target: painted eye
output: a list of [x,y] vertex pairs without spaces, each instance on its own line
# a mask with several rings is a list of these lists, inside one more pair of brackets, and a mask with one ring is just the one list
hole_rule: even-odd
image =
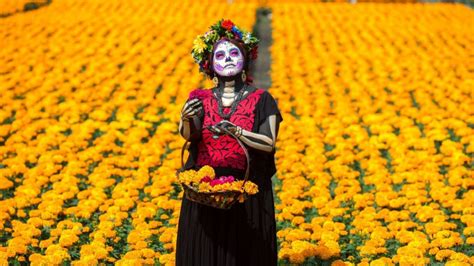
[[215,56],[216,59],[223,59],[225,55],[223,52],[217,52]]
[[239,54],[239,51],[237,49],[233,49],[230,51],[230,55],[235,57],[236,56],[240,55]]

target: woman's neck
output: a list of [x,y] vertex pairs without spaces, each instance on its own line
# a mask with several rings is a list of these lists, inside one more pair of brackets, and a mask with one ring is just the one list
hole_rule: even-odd
[[239,74],[234,76],[228,77],[222,77],[218,76],[218,80],[219,80],[218,86],[223,92],[224,93],[238,93],[243,87],[244,83],[241,78]]

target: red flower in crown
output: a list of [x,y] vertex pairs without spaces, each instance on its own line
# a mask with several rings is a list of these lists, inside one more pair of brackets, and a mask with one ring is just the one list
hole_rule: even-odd
[[230,30],[231,30],[234,25],[234,23],[230,20],[223,20],[221,24],[223,28],[224,28],[229,31]]

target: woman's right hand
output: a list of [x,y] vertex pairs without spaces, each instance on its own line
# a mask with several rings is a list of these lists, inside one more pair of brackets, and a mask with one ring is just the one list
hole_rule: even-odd
[[193,118],[192,117],[196,116],[200,116],[202,113],[203,108],[202,103],[199,99],[195,98],[186,102],[181,112],[181,119],[184,121],[188,121]]

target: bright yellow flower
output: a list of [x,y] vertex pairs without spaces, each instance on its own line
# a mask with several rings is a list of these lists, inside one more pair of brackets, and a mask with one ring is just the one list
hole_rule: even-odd
[[196,37],[194,41],[193,42],[193,50],[194,50],[199,53],[202,53],[206,47],[206,45],[203,39],[203,36],[199,35],[201,36]]

